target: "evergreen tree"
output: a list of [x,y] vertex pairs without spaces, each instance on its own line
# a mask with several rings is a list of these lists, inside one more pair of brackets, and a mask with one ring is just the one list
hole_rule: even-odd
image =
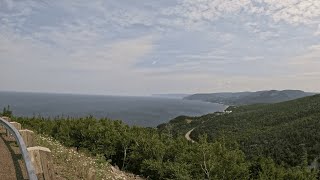
[[12,116],[12,110],[11,112],[10,107],[8,104],[8,106],[3,108],[3,113],[2,111],[1,115],[4,116],[11,118]]

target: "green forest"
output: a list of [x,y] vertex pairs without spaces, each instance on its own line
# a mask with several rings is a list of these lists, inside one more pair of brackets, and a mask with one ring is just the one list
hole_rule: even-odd
[[[20,122],[25,128],[30,128],[38,133],[51,136],[65,145],[101,158],[117,166],[122,170],[138,174],[150,179],[264,179],[319,179],[318,169],[313,165],[317,163],[320,152],[320,95],[295,100],[281,103],[264,105],[253,105],[227,108],[232,113],[214,113],[199,117],[192,117],[180,116],[166,124],[160,125],[156,128],[131,127],[121,122],[108,119],[97,119],[91,116],[82,118],[60,117],[53,118],[33,117],[11,117],[16,121]],[[185,140],[184,134],[192,128],[196,129],[190,134],[195,143]],[[5,113],[11,115],[11,111],[7,108]]]
[[[169,129],[176,135],[182,134],[194,127],[195,129],[190,136],[194,139],[196,139],[203,134],[207,134],[210,141],[221,138],[229,140],[235,141],[240,145],[240,149],[246,154],[248,158],[252,160],[262,157],[271,157],[277,164],[281,164],[287,167],[301,166],[303,163],[308,164],[316,163],[320,154],[320,95],[316,95],[300,99],[274,104],[265,104],[234,107],[230,107],[226,110],[233,113],[218,113],[207,115],[200,117],[179,117],[166,124],[158,126],[163,132]],[[191,123],[186,123],[185,119],[192,119]]]

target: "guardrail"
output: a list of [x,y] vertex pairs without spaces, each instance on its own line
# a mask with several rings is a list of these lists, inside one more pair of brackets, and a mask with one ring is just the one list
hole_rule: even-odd
[[25,163],[28,176],[30,180],[38,180],[37,176],[36,175],[35,170],[32,164],[29,154],[27,150],[27,148],[23,139],[18,130],[9,122],[4,119],[0,117],[0,124],[4,126],[15,138],[19,147],[23,158]]

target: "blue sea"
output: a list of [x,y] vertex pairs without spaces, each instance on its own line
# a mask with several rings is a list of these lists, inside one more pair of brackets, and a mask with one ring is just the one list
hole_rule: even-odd
[[164,123],[180,115],[194,116],[198,116],[219,111],[224,111],[227,106],[219,104],[196,101],[161,97],[139,97],[90,95],[57,94],[39,93],[5,92],[0,92],[0,108],[10,105],[11,109],[15,116],[37,116],[39,115],[47,117],[63,116],[82,117],[90,115],[99,118],[105,117],[116,120],[121,120],[127,124],[148,127],[154,127],[162,123]]

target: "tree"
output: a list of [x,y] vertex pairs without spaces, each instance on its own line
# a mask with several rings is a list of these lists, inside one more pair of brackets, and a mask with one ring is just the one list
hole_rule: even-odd
[[11,118],[12,116],[12,110],[11,112],[10,107],[8,104],[7,109],[5,106],[3,109],[3,113],[2,111],[1,115],[4,116]]
[[208,143],[206,134],[205,136],[200,137],[198,146],[197,147],[198,149],[196,157],[197,159],[195,160],[203,173],[205,178],[210,180],[213,179],[248,179],[249,176],[248,165],[245,161],[245,157],[243,152],[238,149],[228,149],[224,141],[220,142],[217,141],[212,143]]

